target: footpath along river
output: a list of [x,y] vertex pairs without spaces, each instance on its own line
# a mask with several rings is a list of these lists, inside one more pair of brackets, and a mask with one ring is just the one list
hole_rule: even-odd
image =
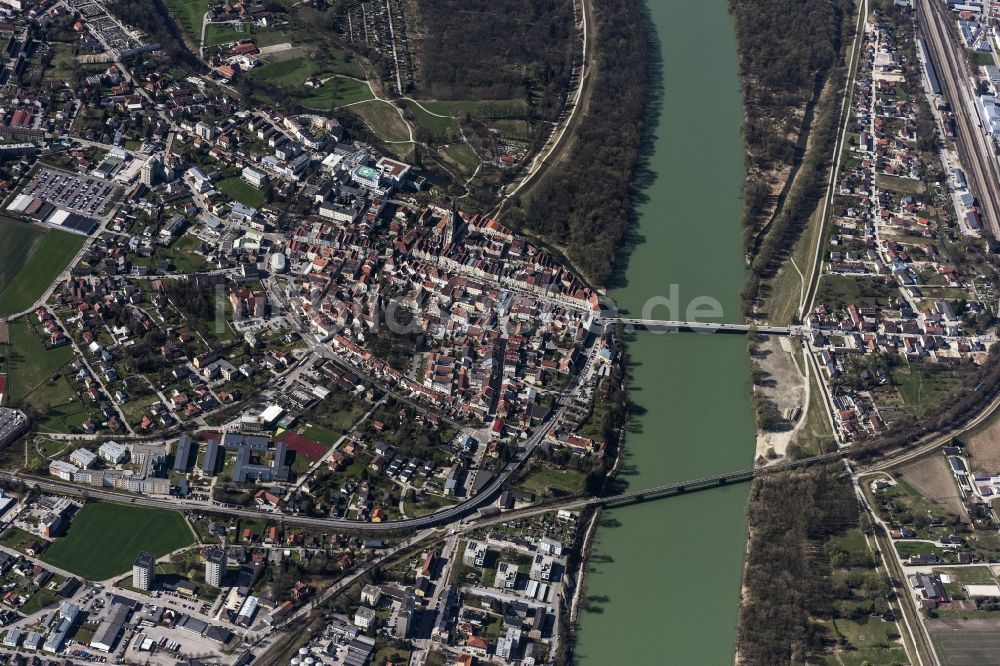
[[[656,63],[663,89],[651,119],[656,137],[648,164],[652,177],[637,208],[640,241],[630,255],[623,286],[610,294],[623,311],[639,314],[650,298],[670,296],[671,285],[678,285],[680,312],[672,313],[663,306],[652,313],[659,319],[687,319],[684,311],[693,298],[708,296],[721,303],[725,322],[740,322],[739,296],[745,277],[739,220],[744,148],[739,128],[742,114],[736,42],[726,0],[649,0],[649,14],[660,50]],[[705,666],[732,663],[745,538],[745,510],[749,486],[741,484],[608,511],[596,533],[586,590],[591,609],[581,613],[576,659],[583,666],[621,664]],[[749,360],[744,336],[638,333],[629,339],[628,349],[633,365],[628,393],[639,411],[630,421],[621,479],[634,489],[748,468],[754,457],[755,435],[750,398]]]

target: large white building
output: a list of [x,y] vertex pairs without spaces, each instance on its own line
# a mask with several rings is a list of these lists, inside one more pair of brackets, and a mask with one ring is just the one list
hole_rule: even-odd
[[152,187],[156,185],[160,176],[162,169],[162,163],[159,157],[154,155],[147,160],[142,166],[140,172],[141,182],[148,187]]
[[996,98],[990,95],[983,95],[978,98],[977,103],[978,109],[984,130],[994,138],[1000,138],[1000,108],[998,108]]
[[64,461],[57,461],[50,461],[49,470],[50,474],[64,480],[71,481],[73,480],[75,475],[79,472],[79,468],[71,464]]
[[61,650],[67,639],[70,631],[74,627],[79,615],[79,608],[76,604],[69,602],[64,602],[59,611],[59,622],[49,634],[43,646],[44,651],[55,654]]
[[198,137],[207,140],[212,140],[215,136],[215,129],[207,123],[203,121],[199,121],[195,126],[195,132]]
[[101,445],[98,450],[98,455],[106,461],[112,464],[118,464],[124,461],[128,452],[127,447],[112,440]]
[[155,578],[155,565],[156,559],[154,554],[144,551],[140,552],[133,565],[132,571],[133,575],[133,586],[137,589],[148,591],[152,588],[152,585]]
[[80,448],[75,450],[71,453],[69,458],[72,463],[84,469],[90,468],[98,458],[91,450]]
[[363,606],[359,607],[354,617],[354,624],[363,629],[368,629],[373,623],[376,617],[376,613],[373,609]]
[[259,188],[265,185],[268,181],[268,176],[265,174],[249,167],[244,167],[241,173],[243,179],[252,186]]
[[219,547],[208,548],[206,555],[205,580],[207,584],[217,587],[221,587],[225,576],[227,564],[226,549]]

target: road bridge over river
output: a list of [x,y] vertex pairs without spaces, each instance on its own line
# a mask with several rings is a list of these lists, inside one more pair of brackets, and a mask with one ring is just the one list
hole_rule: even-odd
[[784,335],[801,335],[807,331],[806,327],[794,326],[790,327],[749,324],[740,324],[688,321],[663,320],[619,317],[598,318],[597,323],[606,327],[620,323],[624,325],[654,332],[670,332],[681,331],[701,333],[727,333],[744,334],[752,331],[763,334]]

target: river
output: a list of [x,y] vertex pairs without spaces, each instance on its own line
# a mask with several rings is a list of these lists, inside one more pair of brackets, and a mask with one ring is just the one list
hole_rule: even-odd
[[[709,296],[719,302],[726,321],[740,322],[739,298],[745,277],[739,220],[744,148],[739,130],[742,114],[735,38],[726,0],[651,0],[648,8],[660,49],[658,60],[663,93],[654,117],[655,140],[648,166],[654,177],[637,208],[640,241],[631,253],[623,287],[610,294],[622,310],[639,314],[650,298],[669,297],[671,285],[677,285],[679,312],[653,310],[656,319],[689,319],[684,310],[694,298]],[[745,538],[745,509],[749,486],[741,484],[608,511],[597,531],[585,590],[592,609],[581,613],[576,658],[584,666],[616,664],[714,665],[732,663]],[[632,366],[629,393],[639,412],[630,422],[621,480],[634,489],[746,468],[753,462],[755,436],[750,399],[750,376],[746,340],[742,336],[638,333],[628,341]]]

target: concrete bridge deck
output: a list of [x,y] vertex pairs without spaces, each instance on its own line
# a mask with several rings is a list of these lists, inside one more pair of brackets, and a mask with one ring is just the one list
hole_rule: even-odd
[[753,330],[760,333],[778,335],[801,335],[805,329],[801,327],[787,327],[777,326],[723,323],[688,321],[661,320],[618,317],[611,317],[607,318],[600,318],[596,321],[605,326],[619,323],[655,332],[684,331],[700,333],[733,333],[744,334]]

